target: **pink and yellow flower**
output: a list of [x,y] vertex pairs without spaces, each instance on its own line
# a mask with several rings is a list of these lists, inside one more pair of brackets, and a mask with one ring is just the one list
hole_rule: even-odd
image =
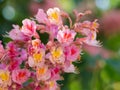
[[45,50],[41,48],[38,52],[33,53],[33,55],[31,56],[29,56],[28,61],[29,66],[31,67],[38,66],[38,65],[43,63],[45,58]]
[[1,69],[0,72],[0,87],[7,87],[11,85],[11,79],[10,72],[7,70],[5,70]]
[[49,59],[53,64],[58,63],[59,64],[63,64],[65,60],[65,58],[63,50],[61,47],[52,47],[51,50],[51,52],[45,56],[47,56],[48,59],[49,57]]
[[57,90],[58,88],[57,82],[53,80],[52,80],[48,82],[49,90]]
[[94,46],[100,47],[101,46],[99,42],[99,41],[96,40],[96,32],[95,31],[91,31],[87,37],[85,38],[84,38],[83,42],[89,45]]
[[47,10],[48,19],[49,19],[52,24],[54,24],[61,25],[62,24],[62,20],[60,15],[60,11],[59,8],[51,8]]
[[99,40],[98,42],[96,39],[96,38],[98,30],[97,30],[99,26],[99,23],[98,25],[97,20],[92,21],[94,22],[86,21],[82,22],[84,23],[76,23],[75,28],[77,32],[81,33],[84,37],[83,38],[79,38],[80,43],[81,42],[85,42],[83,43],[93,46],[98,46],[96,47],[100,46]]
[[40,45],[41,41],[38,39],[34,39],[36,40],[32,40],[32,44],[33,48],[38,48]]
[[1,85],[0,90],[8,90],[8,87],[2,87]]
[[[72,20],[68,14],[64,12],[60,13],[62,12],[57,8],[52,8],[48,9],[47,14],[41,9],[39,9],[37,14],[34,19],[24,19],[22,22],[23,25],[20,28],[18,25],[14,25],[12,30],[8,33],[8,37],[12,39],[11,41],[4,45],[4,48],[0,40],[0,90],[11,90],[15,89],[16,90],[24,88],[24,85],[27,85],[31,87],[35,90],[59,90],[59,87],[57,83],[58,80],[63,80],[62,76],[60,76],[64,73],[76,73],[76,69],[73,63],[79,59],[80,59],[81,50],[84,43],[90,45],[95,46],[99,46],[99,42],[96,39],[97,34],[97,30],[99,25],[95,19],[93,22],[88,21],[80,22],[79,21],[81,17],[82,16],[88,13],[89,12],[83,13],[79,13],[75,12],[76,16],[76,22],[72,24]],[[61,17],[65,17],[70,20],[68,21],[70,22],[70,26],[64,24]],[[45,37],[46,42],[42,42]],[[46,38],[46,35],[48,35],[48,38]],[[32,82],[31,79],[35,79]],[[78,37],[79,35],[83,37]]]
[[44,81],[49,79],[51,76],[50,70],[49,72],[47,65],[46,67],[46,65],[42,65],[44,66],[38,67],[36,69],[36,75],[38,82],[40,80]]
[[87,28],[94,31],[98,31],[97,30],[99,26],[99,23],[98,25],[97,20],[92,21],[94,22],[86,21],[85,20],[82,24],[83,29],[84,28]]

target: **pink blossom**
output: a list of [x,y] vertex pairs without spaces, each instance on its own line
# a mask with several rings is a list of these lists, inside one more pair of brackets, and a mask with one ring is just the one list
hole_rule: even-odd
[[76,33],[74,30],[64,29],[63,30],[59,30],[57,36],[57,40],[61,43],[69,44],[72,43],[75,37]]
[[7,48],[8,56],[10,59],[16,58],[14,57],[17,56],[18,52],[17,54],[17,48],[15,44],[13,43],[15,42],[10,42],[7,44]]
[[0,65],[0,69],[4,69],[3,70],[6,68],[6,64],[2,63]]
[[92,22],[88,21],[84,21],[82,24],[82,27],[87,28],[89,28],[91,30],[97,31],[97,30],[99,26],[98,22],[97,24],[97,19]]
[[[30,79],[34,79],[32,82],[28,83],[27,82],[28,86],[34,90],[59,90],[59,86],[57,82],[59,80],[63,80],[62,75],[62,74],[67,73],[76,73],[76,68],[73,63],[79,59],[80,59],[81,50],[82,50],[84,43],[93,46],[99,46],[99,42],[96,40],[97,36],[98,28],[99,25],[95,19],[93,22],[88,21],[80,22],[79,23],[79,19],[84,15],[88,13],[76,13],[76,19],[75,23],[72,23],[72,19],[70,17],[67,13],[61,13],[61,11],[57,8],[52,8],[48,9],[47,14],[41,9],[39,9],[37,15],[36,13],[35,19],[29,20],[31,19],[25,19],[21,22],[24,24],[20,27],[18,25],[14,25],[12,30],[8,33],[9,38],[13,40],[9,42],[3,47],[0,40],[0,90],[14,90],[12,89],[18,90],[24,88],[24,84]],[[70,28],[68,25],[64,25],[63,20],[62,22],[62,17],[64,17],[68,18],[70,23]],[[47,33],[49,37],[47,39],[45,44],[43,44],[44,35],[44,33]],[[79,37],[80,34],[83,37]]]
[[9,37],[14,40],[23,41],[29,41],[27,40],[31,39],[22,32],[20,30],[19,26],[15,25],[13,25],[14,29],[12,29],[9,33]]
[[75,73],[75,69],[76,71],[74,64],[73,66],[72,62],[68,61],[66,61],[64,66],[63,67],[63,71],[69,73]]
[[0,69],[0,86],[5,87],[6,87],[11,85],[11,79],[10,72],[7,70]]
[[62,24],[62,20],[60,15],[60,11],[59,8],[49,8],[47,11],[48,18],[52,24],[62,25],[60,24]]
[[94,46],[100,47],[101,46],[99,41],[96,40],[96,32],[95,31],[91,31],[86,38],[85,37],[83,42],[89,45]]
[[97,32],[97,28],[99,27],[99,23],[98,25],[97,20],[96,20],[92,22],[88,21],[84,21],[83,23],[77,23],[75,26],[75,30],[80,33],[84,36],[83,38],[79,38],[80,43],[81,42],[85,42],[84,43],[92,46],[96,46],[99,47],[100,45],[99,41],[96,40]]
[[35,33],[37,27],[35,22],[29,19],[26,19],[21,22],[23,23],[22,30],[21,31],[26,35],[31,36],[35,35],[36,31]]
[[60,68],[58,67],[54,67],[56,68],[51,68],[50,72],[51,70],[51,75],[50,79],[53,80],[61,80],[62,79],[60,75]]
[[10,63],[8,67],[9,70],[12,71],[19,68],[19,65],[22,63],[17,60],[13,60],[11,61],[10,62]]
[[12,80],[16,83],[21,85],[22,84],[27,80],[28,80],[29,76],[30,76],[30,72],[26,69],[17,69],[13,71],[12,74]]
[[33,48],[38,48],[40,46],[41,42],[39,39],[34,39],[36,40],[32,40],[32,44]]
[[75,30],[83,35],[88,36],[90,32],[94,32],[92,31],[97,32],[97,30],[99,26],[99,23],[98,25],[97,20],[92,21],[94,22],[86,21],[82,22],[84,23],[76,23],[75,26]]
[[50,40],[54,40],[55,37],[56,39],[58,31],[58,26],[53,24],[52,24],[50,25],[46,28],[48,33],[50,34]]
[[24,49],[18,48],[18,53],[19,51],[18,58],[22,60],[20,61],[24,61],[27,60],[27,51]]
[[41,48],[40,50],[32,54],[34,55],[30,56],[29,55],[28,62],[29,66],[32,67],[37,66],[44,63],[45,55],[45,50]]
[[47,58],[52,62],[50,63],[57,64],[55,63],[59,64],[63,64],[65,60],[65,58],[63,50],[61,47],[52,47],[51,50],[51,52],[46,55],[46,59]]
[[3,46],[1,40],[0,43],[0,60],[2,58],[5,52],[5,50]]
[[7,44],[7,48],[8,56],[11,60],[19,60],[19,62],[21,62],[27,59],[27,51],[25,49],[18,47],[14,42],[10,42]]
[[58,88],[57,82],[53,80],[52,80],[48,82],[49,90],[57,90]]
[[38,22],[41,23],[47,23],[48,21],[47,16],[43,9],[39,9],[36,16],[35,16]]
[[43,81],[48,80],[51,76],[50,71],[49,71],[47,66],[46,65],[42,65],[44,66],[38,67],[36,69],[36,74],[37,80],[42,80]]
[[65,55],[67,59],[68,60],[73,61],[77,60],[79,56],[81,51],[80,52],[80,47],[77,46],[73,44],[70,46],[65,47],[64,51],[65,49]]

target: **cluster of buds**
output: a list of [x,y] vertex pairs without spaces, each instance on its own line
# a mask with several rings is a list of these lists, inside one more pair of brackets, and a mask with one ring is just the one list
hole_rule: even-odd
[[[73,62],[78,61],[80,60],[80,56],[82,49],[82,45],[87,44],[93,46],[100,46],[99,42],[96,39],[96,35],[98,26],[97,19],[92,22],[89,21],[79,22],[82,16],[86,14],[88,14],[88,12],[83,13],[79,13],[75,11],[74,12],[76,16],[76,22],[73,24],[71,19],[69,15],[58,8],[49,8],[46,13],[41,9],[39,9],[37,14],[36,14],[34,18],[28,19],[24,19],[22,22],[23,25],[21,27],[17,25],[13,25],[14,28],[8,33],[7,38],[8,36],[11,40],[3,46],[1,40],[0,43],[0,90],[21,90],[21,88],[32,88],[32,90],[59,90],[60,85],[56,82],[59,80],[63,80],[62,74],[65,73],[75,73],[77,72]],[[69,20],[70,24],[71,25],[64,25],[63,23],[63,19],[66,19],[65,18]]]

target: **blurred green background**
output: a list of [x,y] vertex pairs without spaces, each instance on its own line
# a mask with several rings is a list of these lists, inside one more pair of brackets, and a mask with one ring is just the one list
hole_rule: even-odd
[[98,38],[102,43],[102,47],[100,48],[95,47],[85,46],[84,47],[83,55],[81,57],[81,61],[79,62],[73,63],[78,67],[79,73],[80,74],[64,74],[64,76],[65,80],[59,82],[61,85],[62,90],[120,90],[120,0],[0,0],[0,40],[5,41],[4,37],[3,37],[6,33],[12,29],[12,24],[17,24],[21,25],[22,20],[25,18],[29,18],[35,15],[38,9],[38,8],[42,8],[46,10],[50,7],[54,7],[56,6],[64,10],[69,13],[70,13],[71,17],[73,17],[72,12],[73,8],[81,12],[83,12],[86,10],[91,10],[92,14],[91,15],[87,15],[82,19],[84,20],[88,20],[92,21],[97,18],[100,24],[99,32],[98,34]]

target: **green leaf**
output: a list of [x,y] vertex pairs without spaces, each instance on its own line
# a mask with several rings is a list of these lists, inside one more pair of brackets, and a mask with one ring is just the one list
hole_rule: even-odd
[[25,62],[23,62],[20,64],[20,68],[23,69],[25,66]]
[[8,42],[12,41],[12,39],[8,37],[4,37],[3,40],[4,43],[8,43]]
[[22,84],[24,85],[22,86],[28,86],[31,82],[35,81],[31,78]]
[[111,50],[118,51],[120,48],[120,32],[119,34],[111,35],[112,36],[108,38],[106,42],[105,40],[105,43],[104,43],[106,47],[107,48]]
[[70,90],[82,90],[82,88],[79,80],[73,80],[75,81],[71,81],[70,86],[69,85]]

